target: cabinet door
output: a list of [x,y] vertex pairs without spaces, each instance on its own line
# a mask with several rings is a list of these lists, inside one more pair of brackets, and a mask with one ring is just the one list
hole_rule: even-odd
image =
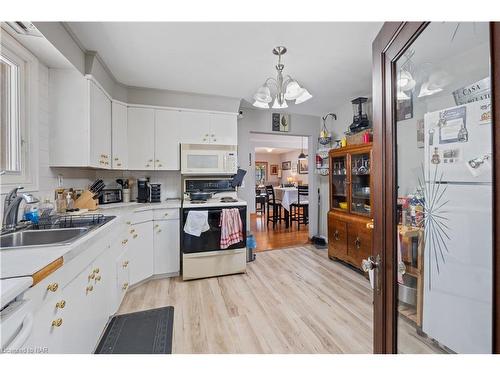
[[115,264],[116,270],[116,276],[115,293],[116,297],[115,302],[113,314],[117,311],[129,286],[130,280],[129,264],[130,265],[129,249],[127,247],[117,259]]
[[127,130],[127,106],[116,102],[112,102],[112,168],[117,169],[124,170],[128,168],[128,153]]
[[62,327],[63,329],[63,341],[64,353],[91,353],[93,348],[92,335],[89,329],[90,324],[92,307],[91,303],[93,291],[91,275],[91,267],[88,267],[82,272],[63,289],[63,296],[62,300],[65,304],[63,309],[64,314]]
[[[34,313],[32,333],[22,347],[29,352],[34,350],[34,353],[42,353],[46,352],[52,354],[64,353],[63,344],[64,331],[66,328],[66,319],[61,311],[55,307],[55,302],[51,300],[42,305],[40,309]],[[56,326],[58,319],[61,319],[61,324]]]
[[128,108],[128,138],[130,146],[128,149],[128,169],[133,170],[154,170],[154,110],[145,108],[133,108]]
[[181,112],[168,110],[155,110],[155,170],[180,170],[180,150],[181,130],[182,126],[181,121]]
[[347,223],[334,217],[332,214],[329,214],[329,226],[328,245],[329,243],[328,255],[331,257],[339,258],[344,260],[347,255]]
[[221,114],[209,113],[209,139],[210,143],[228,145],[237,145],[237,119],[236,115],[226,114]]
[[131,236],[129,249],[130,267],[130,284],[133,285],[153,275],[153,221],[133,225],[132,229],[136,231]]
[[366,223],[360,222],[354,223],[348,223],[348,241],[347,239],[348,246],[347,253],[348,251],[348,256],[356,267],[360,268],[362,260],[366,258],[371,255],[371,231],[366,228]]
[[180,111],[181,121],[181,143],[192,143],[196,144],[205,143],[210,143],[209,138],[210,134],[209,129],[209,114],[201,112],[188,112]]
[[154,274],[176,273],[179,272],[180,266],[179,225],[179,220],[162,220],[154,222],[153,240],[154,244]]
[[111,101],[97,85],[89,80],[90,90],[90,166],[100,168],[111,169]]

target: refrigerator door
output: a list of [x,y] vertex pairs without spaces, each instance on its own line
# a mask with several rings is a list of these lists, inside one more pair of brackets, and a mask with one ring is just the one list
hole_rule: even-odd
[[425,178],[428,182],[436,179],[445,182],[491,182],[491,120],[490,116],[491,110],[491,101],[479,101],[463,105],[425,114],[424,119],[425,154]]

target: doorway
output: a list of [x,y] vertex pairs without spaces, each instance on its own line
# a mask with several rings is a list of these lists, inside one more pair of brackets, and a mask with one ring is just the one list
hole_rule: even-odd
[[255,209],[250,215],[250,227],[256,241],[256,252],[279,249],[307,244],[309,240],[309,221],[308,192],[309,180],[308,155],[308,137],[270,134],[252,134],[251,141],[254,156],[255,194]]
[[374,108],[374,163],[380,166],[374,176],[375,223],[373,255],[365,264],[365,269],[374,269],[374,348],[376,353],[417,353],[422,346],[438,353],[494,353],[499,351],[498,241],[495,236],[499,212],[497,206],[498,183],[494,177],[498,168],[498,131],[494,125],[498,109],[498,100],[494,90],[499,81],[498,64],[499,28],[497,24],[448,22],[444,23],[386,23],[373,44]]

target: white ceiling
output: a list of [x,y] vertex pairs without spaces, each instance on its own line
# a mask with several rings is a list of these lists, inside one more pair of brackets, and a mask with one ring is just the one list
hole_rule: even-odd
[[331,111],[353,98],[371,91],[371,44],[383,24],[366,22],[332,23],[233,23],[213,22],[209,23],[141,22],[69,22],[68,26],[87,50],[96,50],[118,81],[126,85],[234,97],[250,101],[255,90],[270,76],[275,76],[276,57],[271,52],[276,45],[285,45],[289,52],[284,56],[285,74],[290,74],[311,92],[314,97],[306,103],[289,106],[288,112],[322,115]]
[[302,150],[299,148],[282,148],[262,147],[255,147],[255,153],[260,154],[274,154],[278,155],[293,151],[295,151],[298,153]]

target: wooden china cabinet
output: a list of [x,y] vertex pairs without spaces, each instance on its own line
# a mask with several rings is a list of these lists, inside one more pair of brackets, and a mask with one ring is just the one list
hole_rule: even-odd
[[328,257],[333,260],[341,260],[348,263],[357,268],[361,269],[361,261],[371,255],[373,221],[372,217],[371,204],[372,179],[370,178],[372,154],[372,144],[353,145],[329,151],[330,171],[329,175],[330,193],[330,209],[328,215]]

